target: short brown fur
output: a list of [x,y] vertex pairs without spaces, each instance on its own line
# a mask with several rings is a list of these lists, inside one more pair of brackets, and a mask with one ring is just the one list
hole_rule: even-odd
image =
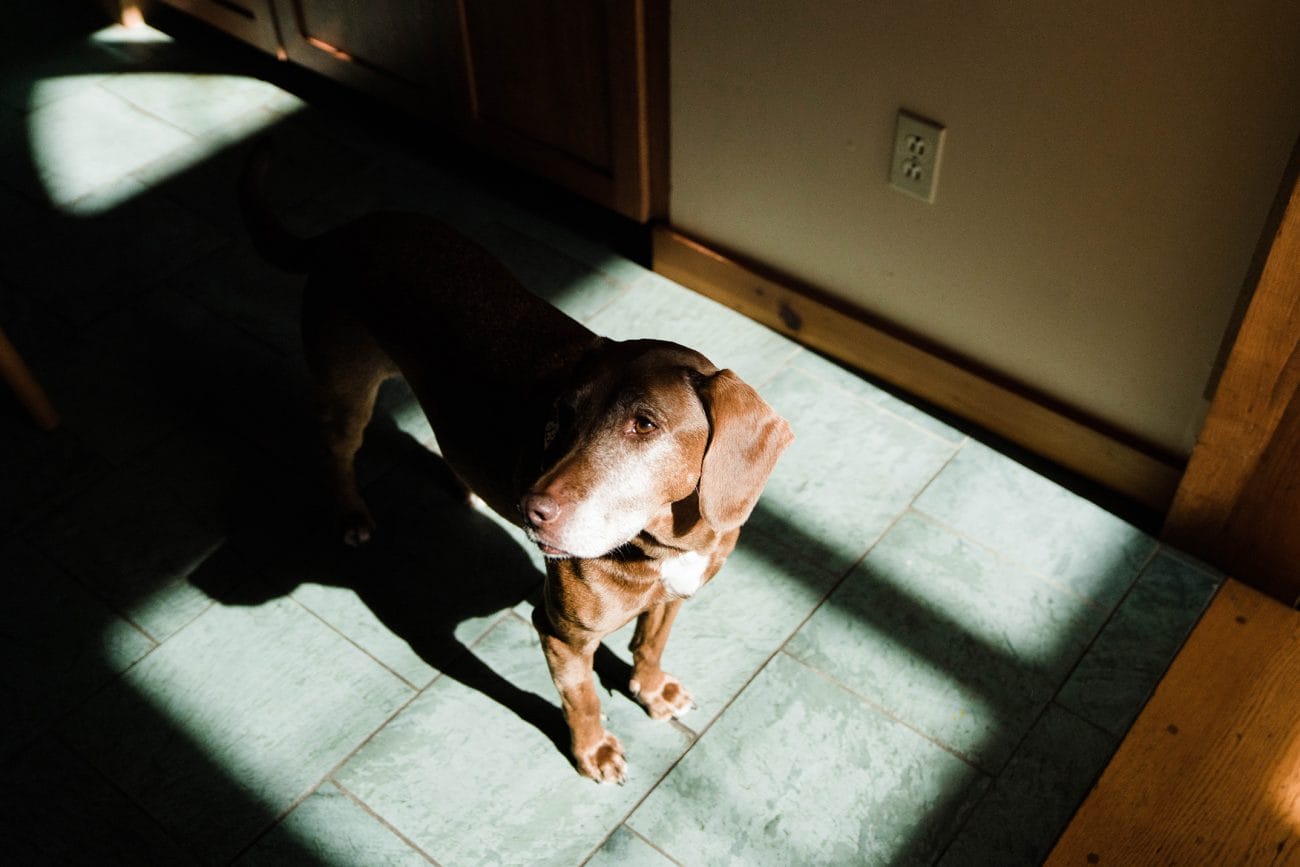
[[[364,543],[375,529],[352,470],[381,381],[400,374],[408,381],[429,419],[446,462],[462,482],[498,513],[521,526],[548,557],[542,602],[533,617],[570,732],[572,758],[579,772],[600,782],[622,782],[627,771],[621,745],[603,726],[592,671],[595,650],[603,638],[636,617],[630,690],[656,720],[679,716],[694,705],[688,691],[660,666],[664,647],[684,597],[712,578],[729,555],[777,459],[793,438],[788,426],[747,384],[692,350],[665,341],[607,341],[530,293],[486,251],[434,219],[412,214],[370,214],[308,241],[286,233],[265,205],[262,189],[270,161],[269,148],[254,150],[241,182],[241,202],[254,244],[272,264],[308,275],[303,304],[303,344],[316,387],[329,477],[344,542]],[[686,564],[683,587],[668,579]]]

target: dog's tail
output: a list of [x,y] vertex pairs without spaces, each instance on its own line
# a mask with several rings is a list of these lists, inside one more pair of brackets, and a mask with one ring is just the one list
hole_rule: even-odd
[[268,139],[257,141],[244,166],[239,183],[239,202],[244,222],[255,248],[261,256],[274,266],[293,273],[305,273],[311,260],[311,242],[289,232],[271,210],[266,193],[266,180],[272,160],[272,148]]

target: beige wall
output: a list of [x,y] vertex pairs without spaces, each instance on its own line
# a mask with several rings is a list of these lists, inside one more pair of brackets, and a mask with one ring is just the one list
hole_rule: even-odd
[[[1099,2],[830,2],[677,0],[671,7],[671,221],[683,232],[782,270],[1172,451],[1190,452],[1204,409],[1203,392],[1266,216],[1300,127],[1300,3],[1290,0]],[[936,203],[928,205],[891,190],[886,180],[896,112],[902,106],[948,126]]]

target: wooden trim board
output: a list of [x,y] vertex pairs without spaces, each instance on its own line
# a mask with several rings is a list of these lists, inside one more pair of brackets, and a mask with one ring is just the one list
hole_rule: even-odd
[[1165,526],[1165,539],[1293,606],[1300,601],[1300,441],[1300,181],[1300,144],[1296,147],[1290,168],[1288,194],[1274,233],[1267,234],[1263,244],[1267,251],[1257,285],[1228,359],[1209,412]]
[[659,226],[654,231],[653,267],[656,272],[716,300],[800,342],[878,378],[1100,484],[1161,515],[1172,500],[1182,472],[1181,462],[1013,383],[893,329],[789,279],[769,275],[756,266],[730,258],[667,227]]
[[1237,581],[1225,583],[1045,863],[1049,865],[1193,865],[1300,864],[1300,691],[1300,614]]

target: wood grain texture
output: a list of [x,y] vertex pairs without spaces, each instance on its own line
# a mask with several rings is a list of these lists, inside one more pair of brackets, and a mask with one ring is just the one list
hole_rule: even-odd
[[[478,147],[636,221],[642,223],[667,211],[668,6],[666,0],[593,0],[564,4],[494,0],[385,0],[366,5],[362,14],[350,0],[240,0],[266,9],[272,38],[256,43],[297,63],[387,102]],[[166,0],[252,42],[245,18],[200,14],[219,0]]]
[[1226,582],[1049,858],[1047,865],[1300,864],[1300,691],[1300,614],[1233,579]]
[[1165,538],[1293,606],[1300,598],[1300,241],[1300,184],[1294,184],[1271,244],[1257,285],[1166,524]]
[[498,0],[462,0],[464,53],[470,103],[468,134],[473,142],[641,223],[665,212],[667,190],[667,4],[661,0],[628,0],[558,4],[531,0],[523,4]]
[[470,49],[478,119],[510,128],[538,142],[556,148],[607,173],[610,168],[610,109],[605,4],[591,0],[561,4],[532,0],[464,0],[465,23]]
[[1161,514],[1168,508],[1182,471],[1177,459],[1140,446],[991,375],[801,289],[795,289],[662,226],[654,237],[654,270],[803,343],[881,379],[1099,483]]

